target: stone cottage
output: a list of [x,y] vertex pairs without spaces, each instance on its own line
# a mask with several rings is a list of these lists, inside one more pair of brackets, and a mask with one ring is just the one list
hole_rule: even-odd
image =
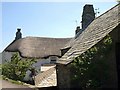
[[[19,53],[19,57],[22,58],[34,58],[38,60],[38,62],[33,65],[36,69],[41,71],[41,66],[45,64],[55,64],[59,59],[60,58],[65,54],[63,53],[66,53],[69,48],[69,47],[64,49],[65,45],[69,44],[73,39],[74,41],[74,38],[55,38],[39,37],[28,37],[22,38],[21,28],[18,28],[16,34],[15,40],[13,40],[13,42],[5,48],[5,49],[2,53],[2,61],[4,64],[5,60],[10,60],[13,54],[17,52]],[[75,33],[75,38],[77,38],[93,20],[94,20],[95,16],[93,5],[85,5],[84,8],[82,18],[82,29],[80,29],[80,26],[77,27]],[[43,78],[40,76],[42,75],[38,75],[37,77],[36,75],[36,81],[37,79],[36,83],[39,84],[39,77]],[[43,76],[45,76],[44,74]]]
[[[41,66],[46,65],[46,64],[55,64],[59,60],[59,58],[61,58],[61,56],[63,56],[68,51],[68,49],[70,49],[70,47],[64,48],[67,44],[71,43],[74,40],[74,38],[47,38],[47,37],[25,37],[25,38],[22,38],[21,28],[17,28],[16,37],[15,37],[15,40],[13,40],[14,41],[5,48],[5,50],[2,52],[2,61],[4,64],[5,60],[11,60],[11,58],[14,53],[18,52],[19,53],[19,56],[20,58],[34,58],[37,59],[38,62],[33,65],[36,69],[37,70],[43,72],[43,69],[42,68],[46,68],[46,67],[43,67],[41,68]],[[75,31],[75,38],[77,38],[82,33],[82,31],[84,31],[85,29],[95,18],[94,8],[93,8],[93,5],[89,5],[88,3],[87,5],[84,6],[83,15],[82,15],[82,29],[80,29],[80,26],[77,27]],[[36,85],[39,85],[39,86],[44,86],[43,84],[40,84],[41,81],[40,80],[44,81],[44,77],[46,77],[46,78],[51,75],[45,75],[47,73],[52,74],[51,72],[51,69],[54,70],[54,68],[51,68],[50,70],[46,70],[44,73],[40,74],[38,73],[38,75],[36,76],[35,83],[36,83]],[[56,75],[55,75],[56,73],[55,71],[52,71],[55,72],[55,74],[53,73],[53,76],[55,75],[55,77],[54,80],[57,80],[55,79],[56,78]],[[29,75],[26,75],[26,77]],[[53,84],[56,85],[56,83]],[[53,66],[54,67],[54,65]]]
[[[107,64],[109,67],[109,72],[108,74],[109,78],[104,84],[101,88],[111,88],[115,90],[119,90],[117,89],[120,88],[120,52],[119,54],[120,48],[120,9],[120,4],[118,4],[98,17],[93,20],[90,24],[85,24],[88,25],[84,27],[84,20],[82,24],[83,26],[83,31],[81,32],[79,31],[77,32],[82,34],[78,34],[77,37],[74,38],[69,41],[61,51],[63,52],[63,56],[57,61],[57,80],[58,87],[60,90],[67,89],[74,88],[73,84],[72,86],[71,75],[73,74],[70,67],[71,63],[73,63],[74,59],[74,58],[78,57],[82,54],[86,52],[88,50],[96,45],[100,45],[98,46],[102,45],[100,44],[107,35],[109,34],[109,35],[112,39],[112,47],[110,50],[105,56]],[[83,19],[89,20],[92,16],[88,14],[86,14],[86,19],[84,16]],[[100,57],[99,55],[96,59],[96,62]],[[92,73],[95,74],[94,70]],[[88,12],[90,11],[88,7]],[[85,10],[83,13],[84,14]],[[105,70],[100,70],[103,71]],[[75,71],[74,69],[73,71]],[[79,82],[81,82],[80,80]]]
[[[109,56],[107,60],[111,70],[109,75],[111,77],[109,81],[107,81],[111,83],[106,83],[106,87],[109,87],[116,88],[120,82],[119,77],[119,67],[120,63],[119,61],[120,59],[118,51],[119,53],[120,42],[119,37],[120,39],[120,32],[117,30],[120,28],[119,23],[120,23],[119,18],[120,14],[119,10],[118,10],[120,6],[119,4],[109,10],[103,14],[96,18],[95,19],[95,14],[93,6],[94,5],[86,4],[83,9],[82,20],[82,27],[80,30],[80,26],[77,27],[75,33],[75,37],[71,38],[57,38],[37,37],[28,37],[22,38],[22,35],[20,31],[22,29],[18,28],[15,39],[10,45],[8,45],[2,53],[2,59],[4,64],[5,60],[10,60],[13,54],[17,52],[18,52],[20,57],[23,58],[35,58],[39,61],[34,65],[38,70],[44,64],[57,64],[56,71],[57,69],[57,85],[59,89],[61,89],[65,88],[70,89],[72,86],[70,79],[71,75],[72,75],[70,67],[70,64],[75,60],[72,58],[75,58],[85,52],[92,47],[98,44],[103,40],[106,35],[110,34],[113,40],[113,45],[112,50],[109,54],[108,56]],[[41,80],[45,75],[44,73],[38,76],[42,76]],[[50,70],[52,71],[55,69],[53,68]],[[47,71],[47,73],[52,73],[48,71]],[[40,78],[38,77],[37,77],[37,80]],[[39,81],[38,81],[35,82],[39,83]],[[110,62],[109,60],[110,58]]]

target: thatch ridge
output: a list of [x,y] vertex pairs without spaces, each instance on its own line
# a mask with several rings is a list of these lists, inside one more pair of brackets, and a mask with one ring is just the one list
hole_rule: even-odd
[[71,38],[55,38],[39,37],[24,37],[26,38],[22,38],[20,39],[15,41],[8,46],[5,50],[5,51],[14,52],[19,52],[22,57],[33,58],[42,58],[47,57],[52,55],[57,56],[61,56],[61,53],[60,48],[64,47],[65,44],[69,41],[70,41]]

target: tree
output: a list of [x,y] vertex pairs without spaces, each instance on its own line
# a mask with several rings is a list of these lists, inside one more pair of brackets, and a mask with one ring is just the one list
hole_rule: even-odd
[[32,68],[32,64],[36,63],[37,61],[34,59],[21,59],[18,55],[18,53],[14,54],[11,58],[11,61],[8,61],[3,64],[2,65],[2,75],[3,75],[9,78],[14,80],[18,80],[23,81],[23,79],[25,76],[27,70],[31,68]]

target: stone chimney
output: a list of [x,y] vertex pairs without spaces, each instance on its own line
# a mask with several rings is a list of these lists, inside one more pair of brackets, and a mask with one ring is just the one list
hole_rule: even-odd
[[80,30],[80,26],[77,26],[76,30],[75,31],[75,35],[77,35],[77,34]]
[[82,29],[80,29],[80,26],[77,26],[75,32],[75,38],[76,38],[82,33]]
[[95,18],[95,14],[93,6],[94,5],[86,4],[83,9],[82,20],[82,28],[84,31],[85,27],[86,29],[87,27]]
[[93,5],[87,4],[83,7],[82,19],[81,24],[82,22],[82,26],[81,30],[79,26],[77,26],[75,33],[75,38],[77,38],[88,26],[95,18],[95,14],[94,10]]
[[22,33],[20,32],[21,30],[21,28],[17,28],[17,30],[15,40],[17,40],[21,38],[22,38]]

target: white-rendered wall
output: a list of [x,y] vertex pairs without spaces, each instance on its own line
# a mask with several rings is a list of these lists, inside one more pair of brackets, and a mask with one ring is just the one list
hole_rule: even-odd
[[41,66],[41,71],[43,72],[49,70],[51,68],[55,67],[57,65],[47,65],[49,66],[44,65],[46,66]]
[[36,68],[36,70],[41,71],[41,65],[45,64],[49,64],[50,63],[50,59],[49,58],[47,59],[39,59],[38,58],[37,63],[33,64],[32,66]]
[[2,64],[2,53],[0,53],[0,64]]
[[[16,53],[17,52],[11,52],[3,51],[2,54],[2,61],[8,60],[9,62],[11,59],[12,55]],[[34,65],[37,66],[42,64],[46,64],[50,63],[50,59],[49,58],[47,59],[40,59],[36,60],[39,61]],[[20,54],[19,57],[21,58]]]
[[10,61],[12,56],[15,52],[9,52],[3,51],[2,54],[2,63],[5,63],[5,61]]
[[[49,64],[50,63],[50,59],[49,58],[47,59],[37,59],[37,63],[36,63],[31,66],[35,67],[36,71],[37,69],[36,75],[40,73],[41,73],[41,66],[44,64]],[[30,74],[29,69],[26,73],[26,77],[25,75],[24,80],[27,80],[25,81],[30,80],[31,80],[31,79],[28,74]]]

